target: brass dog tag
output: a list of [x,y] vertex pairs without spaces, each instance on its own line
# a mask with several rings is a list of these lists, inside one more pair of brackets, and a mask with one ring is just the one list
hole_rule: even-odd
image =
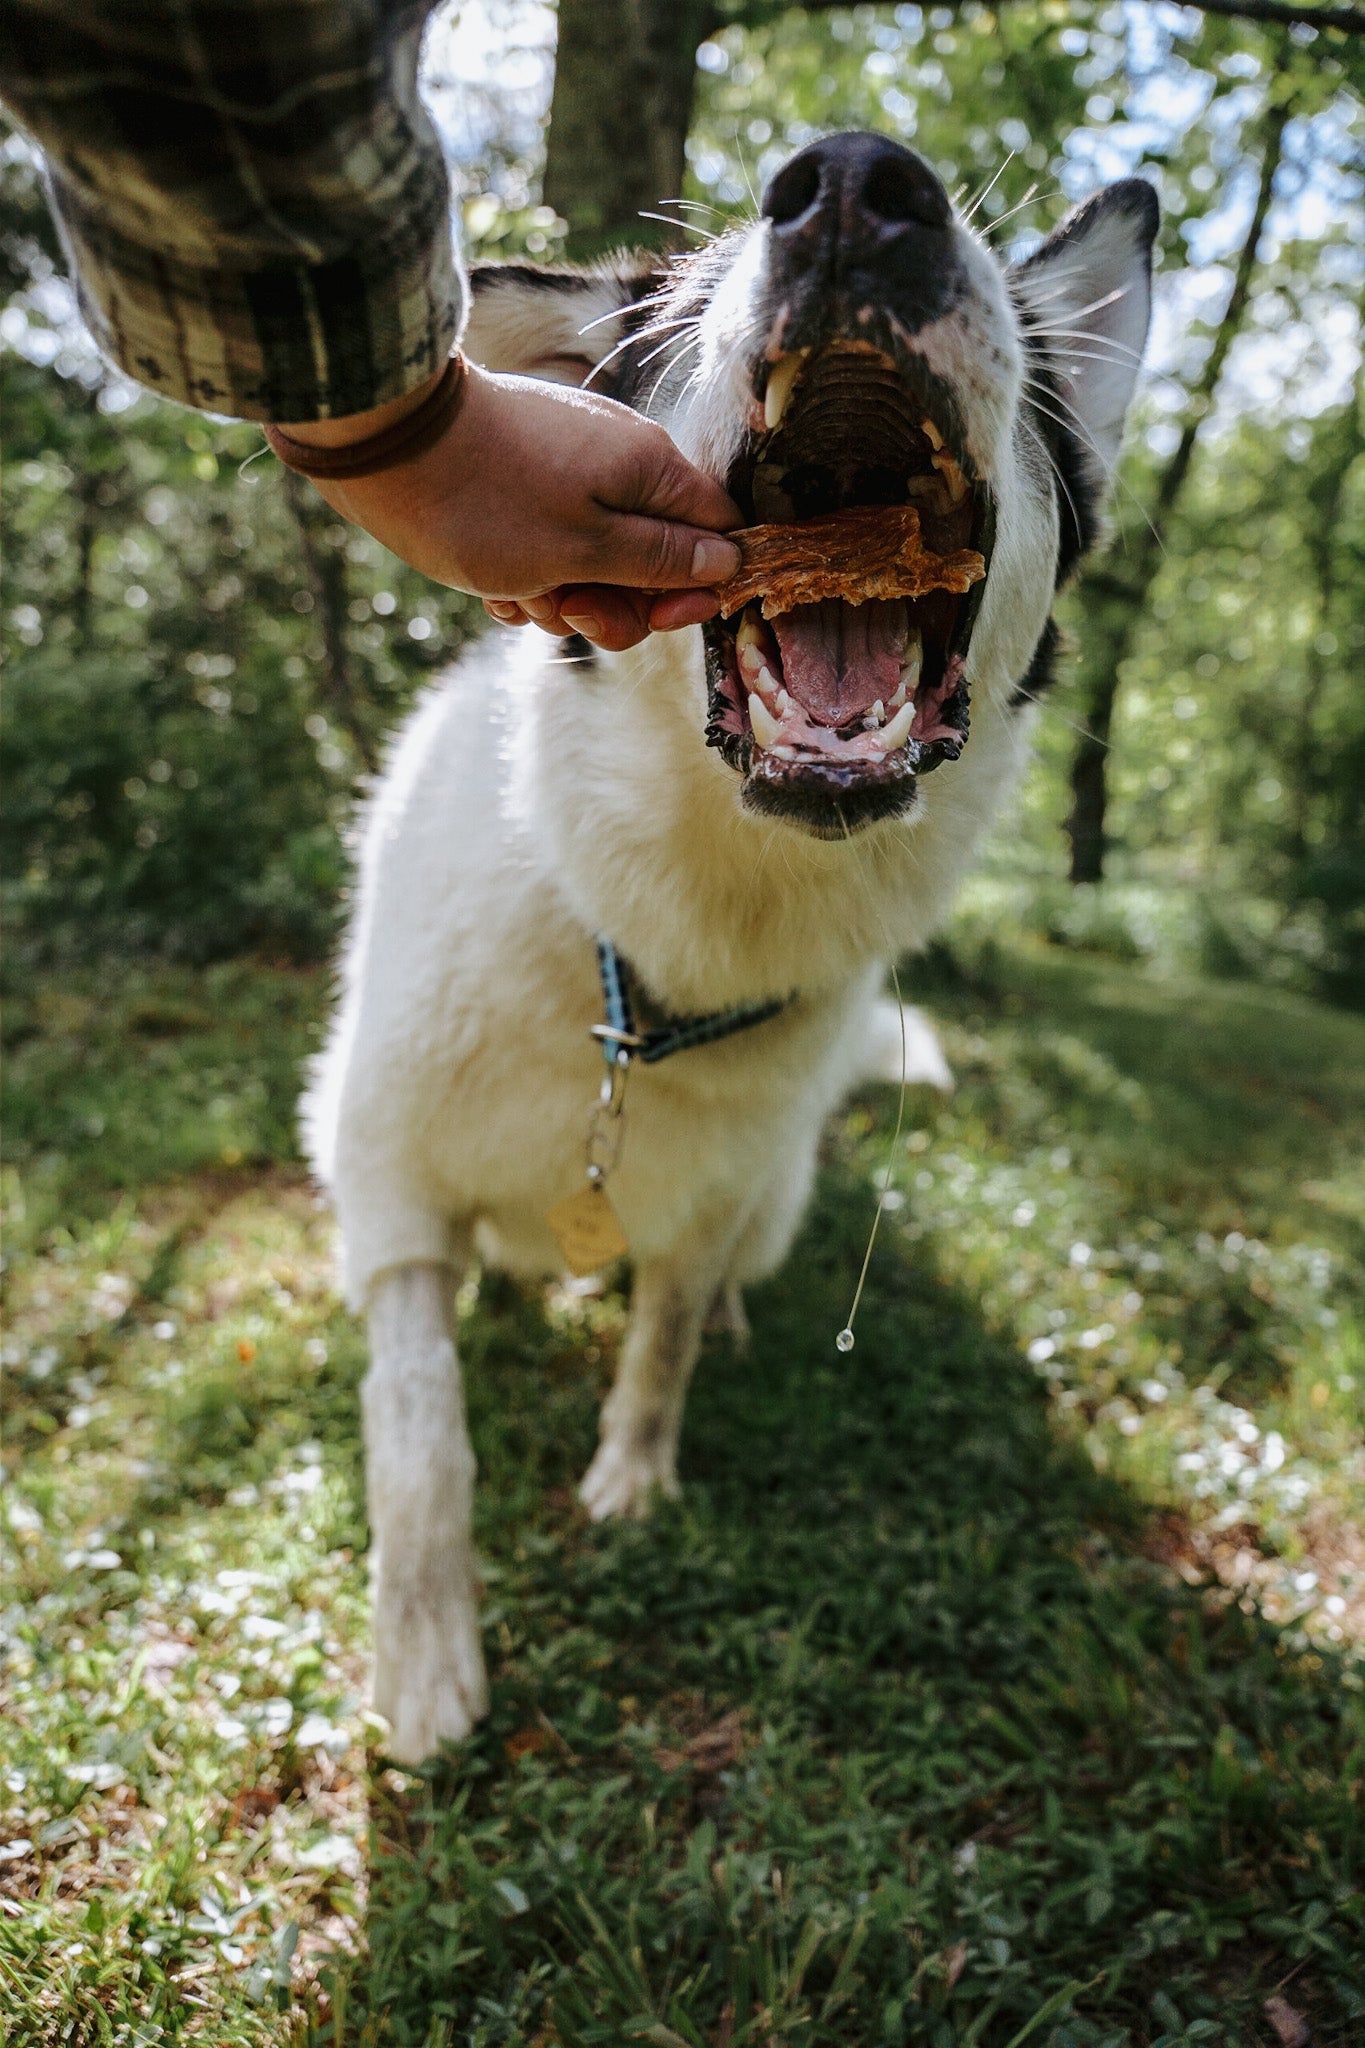
[[610,1199],[601,1188],[591,1186],[555,1206],[546,1213],[546,1219],[569,1269],[576,1276],[585,1277],[599,1271],[627,1253],[628,1242]]

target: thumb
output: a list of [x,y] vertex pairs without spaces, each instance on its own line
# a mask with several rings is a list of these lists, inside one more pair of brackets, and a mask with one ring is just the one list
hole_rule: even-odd
[[725,582],[738,573],[743,559],[738,546],[718,533],[635,514],[619,514],[609,519],[596,551],[595,580],[628,587],[655,590],[710,586]]

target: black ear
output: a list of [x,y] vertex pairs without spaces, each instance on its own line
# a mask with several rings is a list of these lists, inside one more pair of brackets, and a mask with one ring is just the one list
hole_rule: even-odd
[[1038,250],[1011,272],[1011,283],[1032,349],[1046,363],[1061,403],[1056,410],[1070,417],[1093,488],[1102,492],[1111,477],[1148,332],[1151,306],[1152,250],[1160,219],[1156,192],[1145,180],[1130,178],[1105,188],[1070,214]]
[[475,362],[497,372],[526,375],[581,386],[623,337],[631,310],[657,281],[643,261],[627,258],[582,270],[514,263],[476,263],[470,270],[470,313],[462,346]]

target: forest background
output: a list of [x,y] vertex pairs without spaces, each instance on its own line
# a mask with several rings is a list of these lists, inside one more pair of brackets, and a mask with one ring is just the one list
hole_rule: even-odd
[[[297,1154],[299,1070],[323,1030],[356,802],[406,706],[485,620],[345,527],[263,452],[259,430],[163,406],[100,365],[76,321],[29,150],[3,143],[5,1150],[4,1500],[0,1501],[0,2035],[7,2048],[454,2048],[771,2048],[1355,2048],[1365,2017],[1365,702],[1365,19],[1359,7],[1246,0],[794,9],[764,0],[487,0],[434,18],[425,63],[470,257],[588,255],[624,237],[682,246],[744,214],[784,153],[826,128],[884,128],[923,149],[999,249],[1022,251],[1096,184],[1138,170],[1164,202],[1153,343],[1115,498],[1116,542],[1064,602],[1073,653],[1043,711],[1022,808],[987,847],[944,944],[907,970],[958,1076],[951,1099],[870,1087],[831,1121],[813,1216],[785,1273],[754,1295],[751,1350],[709,1339],[689,1401],[681,1498],[647,1523],[591,1528],[574,1500],[627,1314],[624,1287],[519,1289],[473,1274],[461,1291],[493,1711],[457,1757],[400,1777],[365,1709],[369,1614],[358,1411],[365,1339],[336,1293],[329,1217]],[[877,1203],[884,1212],[851,1355],[834,1352]]]
[[[1362,38],[1171,7],[1014,0],[1002,7],[786,9],[765,0],[663,8],[564,0],[557,86],[552,9],[516,3],[444,12],[428,39],[429,93],[451,153],[467,255],[551,259],[642,238],[675,248],[748,213],[772,168],[816,131],[878,127],[923,149],[1001,251],[1026,251],[1071,204],[1108,178],[1139,171],[1158,185],[1164,215],[1152,354],[1115,497],[1116,544],[1065,605],[1078,652],[1043,714],[1036,770],[972,898],[980,912],[1073,944],[1289,984],[1357,1006],[1365,996],[1365,498],[1365,202]],[[253,948],[294,962],[324,958],[336,930],[354,799],[411,696],[483,622],[478,607],[418,579],[261,457],[257,430],[185,413],[109,374],[78,327],[27,145],[12,135],[3,148],[8,713],[3,858],[12,960],[132,946],[201,962]]]

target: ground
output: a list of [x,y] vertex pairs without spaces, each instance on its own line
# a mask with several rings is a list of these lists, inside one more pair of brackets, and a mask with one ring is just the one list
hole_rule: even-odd
[[[493,1713],[462,1752],[418,1778],[391,1771],[363,1707],[367,1620],[357,1409],[362,1342],[332,1287],[329,1223],[296,1158],[291,1106],[326,997],[325,979],[242,962],[203,973],[109,965],[24,981],[9,1005],[5,1810],[0,1826],[0,2026],[8,2044],[591,2044],[1125,2048],[1357,2042],[1365,2022],[1361,1796],[1365,1751],[1365,1022],[1247,988],[1163,982],[1090,956],[975,944],[911,972],[960,1077],[951,1102],[916,1091],[893,1158],[894,1090],[868,1091],[832,1131],[816,1210],[787,1272],[751,1298],[752,1349],[711,1340],[687,1415],[682,1497],[647,1524],[592,1529],[573,1498],[623,1323],[623,1295],[471,1282],[460,1300],[477,1453]],[[879,1186],[887,1203],[852,1354],[835,1351]]]

